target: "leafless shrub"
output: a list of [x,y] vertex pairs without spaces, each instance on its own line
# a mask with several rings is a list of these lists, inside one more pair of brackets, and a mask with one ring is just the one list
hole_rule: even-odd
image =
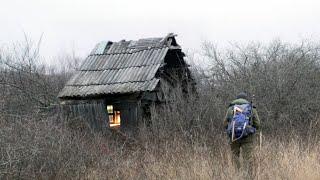
[[52,104],[57,103],[57,95],[64,85],[66,81],[70,76],[70,71],[66,68],[71,67],[71,64],[75,64],[76,61],[69,58],[73,58],[76,59],[74,55],[70,57],[66,57],[64,60],[65,64],[69,62],[69,66],[64,66],[58,70],[56,68],[47,66],[45,60],[39,56],[40,40],[38,43],[34,43],[30,40],[27,37],[24,42],[15,44],[10,48],[2,49],[0,56],[0,78],[1,98],[3,105],[1,110],[10,114],[27,114],[32,111],[36,111],[40,108],[48,107]]
[[257,106],[258,110],[263,122],[265,132],[278,135],[294,131],[305,135],[314,131],[319,125],[318,121],[320,96],[320,85],[319,81],[320,73],[319,67],[320,59],[319,53],[320,47],[316,42],[304,41],[297,45],[287,44],[280,41],[275,41],[268,45],[263,45],[255,43],[245,46],[241,46],[234,44],[231,49],[224,52],[219,52],[217,48],[211,43],[205,43],[203,47],[205,57],[212,61],[212,66],[210,80],[210,91],[214,93],[217,98],[216,102],[229,102],[239,92],[245,90],[251,95],[255,95],[254,102]]

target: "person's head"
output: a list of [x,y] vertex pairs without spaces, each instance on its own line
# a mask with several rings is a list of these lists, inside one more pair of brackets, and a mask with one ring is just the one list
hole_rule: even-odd
[[239,98],[243,99],[247,99],[247,93],[243,91],[244,92],[240,92],[236,97],[236,99],[241,99]]

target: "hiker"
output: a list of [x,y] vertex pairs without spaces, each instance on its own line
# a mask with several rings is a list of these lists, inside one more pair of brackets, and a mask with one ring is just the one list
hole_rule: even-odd
[[224,119],[224,125],[230,138],[230,143],[231,149],[233,156],[233,162],[239,170],[240,168],[240,159],[239,161],[240,154],[240,150],[242,151],[242,155],[244,164],[244,168],[249,171],[248,173],[253,170],[253,158],[252,153],[253,155],[254,148],[256,141],[257,133],[260,129],[260,122],[256,108],[247,99],[247,94],[244,92],[242,92],[237,95],[235,100],[232,101],[228,108],[226,115]]

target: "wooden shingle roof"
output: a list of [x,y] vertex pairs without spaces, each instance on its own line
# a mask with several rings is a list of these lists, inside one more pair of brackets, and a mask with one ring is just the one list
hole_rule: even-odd
[[72,76],[58,96],[60,98],[66,98],[83,97],[122,93],[129,93],[146,91],[150,91],[154,90],[159,82],[159,79],[155,76],[158,70],[164,63],[164,59],[169,49],[174,48],[180,49],[180,46],[176,42],[173,34],[170,34],[163,38],[154,38],[142,39],[135,41],[105,42],[99,43],[85,60],[78,71]]

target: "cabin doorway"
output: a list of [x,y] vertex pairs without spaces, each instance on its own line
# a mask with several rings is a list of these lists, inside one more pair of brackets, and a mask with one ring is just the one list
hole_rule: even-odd
[[115,109],[113,105],[107,105],[107,109],[109,121],[109,127],[112,128],[120,128],[121,122],[121,111],[117,109]]

